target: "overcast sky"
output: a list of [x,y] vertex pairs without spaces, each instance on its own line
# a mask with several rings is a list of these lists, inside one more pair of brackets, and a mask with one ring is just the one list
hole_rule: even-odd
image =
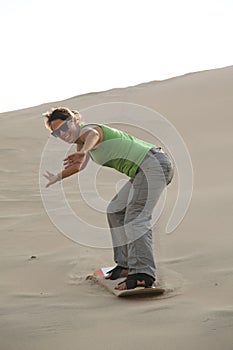
[[76,95],[119,87],[124,87],[154,80],[161,80],[191,72],[228,66],[233,64],[232,34],[233,30],[233,0],[94,0],[0,0],[0,31],[1,35],[0,88],[0,112],[33,106],[43,103],[65,99]]

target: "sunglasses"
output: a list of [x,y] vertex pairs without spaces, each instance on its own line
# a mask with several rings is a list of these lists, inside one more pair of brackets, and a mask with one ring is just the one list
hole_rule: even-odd
[[65,132],[69,129],[68,124],[68,122],[72,120],[72,117],[68,117],[70,118],[67,118],[65,122],[58,128],[52,131],[51,134],[52,135],[55,137],[60,137],[60,133],[61,131]]

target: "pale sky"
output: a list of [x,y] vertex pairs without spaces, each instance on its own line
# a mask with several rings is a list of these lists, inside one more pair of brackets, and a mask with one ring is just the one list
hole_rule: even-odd
[[105,90],[117,87],[126,87],[154,80],[161,80],[196,71],[225,67],[233,64],[232,34],[233,30],[233,0],[86,0],[0,0],[0,31],[1,39],[0,72],[0,112],[34,106],[42,103],[60,100],[86,93]]

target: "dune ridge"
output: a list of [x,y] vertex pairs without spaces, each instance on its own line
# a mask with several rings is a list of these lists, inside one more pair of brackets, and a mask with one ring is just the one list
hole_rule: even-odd
[[[233,176],[232,154],[233,66],[224,68],[194,73],[171,79],[146,83],[131,87],[77,96],[63,101],[52,102],[22,110],[0,114],[1,125],[0,200],[0,219],[1,223],[0,246],[0,328],[1,350],[100,349],[104,348],[114,350],[123,347],[129,349],[147,349],[232,350],[233,303],[233,261],[232,180]],[[156,110],[169,120],[182,135],[191,156],[194,173],[194,185],[191,203],[187,213],[182,222],[170,236],[165,234],[166,219],[176,199],[177,175],[169,188],[165,210],[154,229],[154,246],[159,271],[167,284],[174,288],[174,295],[168,298],[135,300],[120,300],[86,279],[87,275],[101,266],[113,265],[111,249],[92,248],[75,243],[60,233],[50,220],[42,204],[38,177],[41,157],[49,135],[43,124],[41,114],[53,106],[63,105],[83,111],[96,104],[115,102],[119,101],[138,104]],[[106,199],[115,189],[115,183],[122,177],[103,170],[100,177],[100,192]],[[74,208],[85,217],[87,209],[77,193],[73,193],[75,179],[67,179],[64,186]],[[92,221],[102,225],[105,215],[92,214]],[[91,174],[86,172],[86,182],[91,181]]]

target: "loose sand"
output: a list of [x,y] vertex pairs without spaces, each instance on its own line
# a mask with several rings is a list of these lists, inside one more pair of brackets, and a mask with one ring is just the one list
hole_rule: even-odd
[[[17,111],[0,114],[1,126],[0,200],[1,220],[0,251],[0,350],[15,350],[132,349],[233,350],[233,253],[232,188],[233,171],[232,156],[233,66],[225,68],[194,73],[163,81],[150,82],[138,86],[79,96],[67,100]],[[156,110],[169,120],[183,137],[191,156],[194,173],[194,186],[191,204],[183,221],[170,236],[165,233],[166,222],[175,200],[177,191],[177,174],[168,191],[166,208],[154,230],[154,243],[159,271],[166,283],[174,289],[166,298],[133,300],[119,299],[84,278],[97,268],[113,264],[111,249],[92,248],[75,243],[62,235],[50,220],[42,204],[38,179],[41,156],[49,135],[43,124],[41,114],[53,106],[61,105],[82,110],[93,105],[119,101],[139,104]],[[115,189],[111,182],[122,178],[107,169],[101,171],[100,190],[102,196],[109,200]],[[70,189],[74,206],[78,205],[79,213],[85,216],[85,206],[76,193],[72,195],[73,179],[67,179],[65,186]],[[102,219],[96,213],[91,220],[98,225]],[[86,181],[91,181],[91,173],[85,172]],[[132,118],[131,123],[138,126],[139,120]]]

